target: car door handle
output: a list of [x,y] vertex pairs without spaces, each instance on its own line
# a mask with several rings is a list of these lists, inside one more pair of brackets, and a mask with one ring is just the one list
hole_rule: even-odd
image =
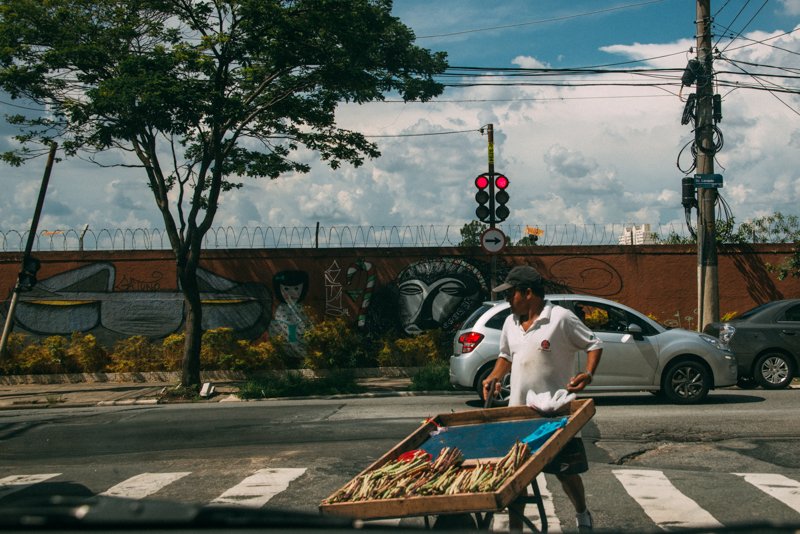
[[788,330],[782,330],[781,332],[786,335],[788,335],[792,336],[796,335],[796,332]]

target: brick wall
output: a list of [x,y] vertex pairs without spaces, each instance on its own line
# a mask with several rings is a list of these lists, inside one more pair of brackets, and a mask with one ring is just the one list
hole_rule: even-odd
[[[205,327],[232,326],[243,338],[258,339],[278,332],[297,338],[310,321],[339,316],[363,328],[377,330],[399,327],[409,332],[436,327],[454,329],[479,302],[489,297],[493,271],[499,279],[512,266],[523,262],[537,267],[552,284],[566,290],[609,298],[626,304],[671,325],[696,328],[697,288],[697,254],[694,246],[644,245],[640,246],[512,247],[493,258],[479,249],[454,248],[209,250],[203,252],[202,277]],[[118,251],[110,252],[37,252],[42,264],[35,290],[21,294],[15,316],[15,330],[40,335],[67,334],[75,330],[92,332],[105,341],[140,333],[157,339],[182,328],[182,299],[177,287],[174,262],[169,251]],[[722,246],[719,251],[720,313],[741,312],[769,300],[800,296],[800,279],[792,278],[780,281],[766,270],[766,263],[778,263],[792,252],[792,245]],[[22,254],[3,252],[0,256],[0,294],[4,295],[3,314],[7,309]]]

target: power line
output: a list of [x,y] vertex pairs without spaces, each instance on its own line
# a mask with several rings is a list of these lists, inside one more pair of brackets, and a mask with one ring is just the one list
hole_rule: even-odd
[[439,99],[424,101],[415,100],[411,101],[399,100],[390,100],[376,101],[373,103],[389,103],[408,104],[413,103],[426,104],[449,103],[471,103],[494,102],[512,102],[535,101],[552,101],[575,100],[591,100],[614,99],[662,98],[674,96],[674,94],[665,95],[660,94],[656,95],[623,95],[583,96],[561,97],[530,97],[508,98],[478,99]]
[[761,81],[758,76],[751,74],[741,67],[730,61],[731,64],[740,69],[744,73],[751,77],[760,85],[762,89],[767,91],[776,99],[782,104],[794,113],[800,116],[800,112],[799,112],[788,104],[775,94],[776,91],[781,92],[789,92],[800,93],[798,90],[792,91],[788,91],[783,88],[776,89],[776,88],[771,89],[765,86]]
[[[764,2],[758,10],[753,15],[742,28],[737,34],[726,46],[722,51],[723,52],[738,38],[753,21],[764,8],[768,2],[768,0],[764,0]],[[748,5],[749,3],[750,0],[748,0]]]
[[652,0],[643,2],[582,13],[577,14],[525,22],[490,27],[473,29],[439,34],[419,36],[415,39],[424,39],[446,37],[504,29],[562,21],[605,13],[633,8],[651,4],[663,2],[665,0]]
[[468,130],[436,132],[425,133],[409,134],[378,135],[365,135],[362,137],[369,138],[393,138],[414,137],[431,136],[446,135],[468,133],[477,132],[481,132],[481,129],[472,129]]

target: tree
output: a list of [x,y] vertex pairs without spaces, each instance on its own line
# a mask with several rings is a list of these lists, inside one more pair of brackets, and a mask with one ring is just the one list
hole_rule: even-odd
[[795,215],[785,215],[780,212],[776,212],[771,215],[762,217],[743,223],[739,228],[739,233],[744,240],[755,243],[759,242],[774,243],[794,243],[794,250],[792,254],[777,265],[767,263],[766,268],[776,275],[778,279],[782,280],[789,276],[800,277],[800,218]]
[[800,218],[795,215],[785,215],[780,212],[775,212],[774,214],[761,217],[742,223],[737,230],[738,235],[743,242],[758,243],[797,243],[800,239]]
[[[743,243],[739,232],[734,231],[735,220],[731,217],[726,219],[715,219],[715,240],[718,245],[724,244]],[[655,234],[651,234],[651,237],[655,243],[662,244],[697,244],[697,238],[693,231],[691,236],[682,236],[672,229],[666,237],[662,238]]]
[[481,246],[481,236],[485,230],[489,229],[489,226],[477,220],[473,220],[463,226],[460,230],[462,241],[456,246],[463,247],[476,247]]
[[116,150],[135,156],[160,211],[176,262],[187,317],[181,385],[199,386],[202,313],[197,274],[203,237],[210,228],[223,193],[241,186],[241,178],[275,178],[287,172],[307,172],[310,167],[291,158],[300,146],[315,151],[334,169],[344,162],[356,165],[380,153],[362,134],[338,128],[334,113],[339,102],[362,103],[382,99],[385,93],[397,91],[405,100],[427,100],[441,93],[443,87],[432,78],[446,68],[446,56],[413,45],[414,33],[391,14],[390,0],[0,0],[0,86],[12,96],[37,103],[49,111],[6,118],[20,127],[21,148],[2,157],[15,166],[38,154],[35,144],[58,140],[67,157]]
[[528,234],[523,237],[516,242],[514,246],[538,246],[538,236],[535,234]]

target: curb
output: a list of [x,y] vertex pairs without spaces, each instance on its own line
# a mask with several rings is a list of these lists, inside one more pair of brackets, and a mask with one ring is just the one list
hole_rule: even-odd
[[28,402],[17,402],[6,405],[0,405],[0,411],[7,410],[60,408],[75,408],[121,406],[145,406],[179,404],[199,404],[241,402],[240,403],[286,401],[354,399],[363,398],[411,397],[428,396],[453,396],[469,394],[465,391],[439,390],[440,391],[382,391],[348,394],[295,396],[287,397],[275,397],[252,399],[243,399],[234,394],[229,395],[216,399],[190,400],[172,400],[166,401],[156,398],[110,400],[106,401],[88,402],[43,403],[34,401]]

